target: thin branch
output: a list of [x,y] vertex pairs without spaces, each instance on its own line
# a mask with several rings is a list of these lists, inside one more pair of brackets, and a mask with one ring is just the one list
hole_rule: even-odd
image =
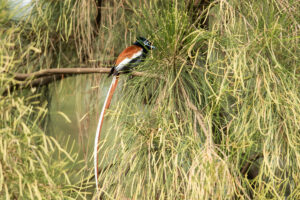
[[[111,69],[112,68],[54,68],[50,69],[44,69],[36,72],[24,74],[20,73],[15,73],[14,75],[14,79],[19,81],[23,81],[31,79],[34,79],[47,76],[66,75],[75,75],[82,74],[101,73],[109,73]],[[152,74],[148,74],[143,72],[132,72],[131,75],[136,76],[145,76],[155,78],[161,78],[160,76]]]
[[[111,68],[53,68],[51,69],[45,69],[35,72],[25,74],[21,73],[14,73],[13,76],[15,80],[19,82],[10,86],[9,89],[5,90],[3,93],[4,96],[6,96],[8,92],[11,92],[18,89],[27,88],[37,87],[47,85],[55,81],[59,81],[63,78],[75,75],[89,74],[100,73],[106,73],[108,74],[110,72]],[[163,79],[162,77],[155,74],[150,74],[142,72],[131,72],[132,77],[133,76],[137,76],[141,77],[143,76],[147,77]]]
[[45,69],[35,72],[25,74],[19,73],[15,73],[14,75],[14,79],[21,81],[27,80],[30,79],[38,78],[46,76],[63,75],[72,75],[81,74],[100,73],[109,73],[111,69],[109,68],[54,68],[50,69]]

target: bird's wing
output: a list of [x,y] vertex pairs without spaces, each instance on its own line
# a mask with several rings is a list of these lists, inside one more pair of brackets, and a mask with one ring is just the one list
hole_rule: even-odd
[[122,70],[122,68],[128,64],[132,60],[142,55],[143,51],[143,49],[142,48],[135,45],[131,45],[133,46],[128,47],[121,53],[117,59],[116,64],[116,70],[118,71]]

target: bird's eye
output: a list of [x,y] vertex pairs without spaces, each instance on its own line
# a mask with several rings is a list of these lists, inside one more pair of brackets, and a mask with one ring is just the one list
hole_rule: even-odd
[[147,41],[144,42],[145,45],[149,45],[149,42]]

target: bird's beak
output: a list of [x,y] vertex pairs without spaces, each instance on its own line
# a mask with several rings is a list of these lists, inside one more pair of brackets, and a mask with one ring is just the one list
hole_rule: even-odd
[[151,46],[150,45],[151,49],[155,49],[156,47],[152,45]]

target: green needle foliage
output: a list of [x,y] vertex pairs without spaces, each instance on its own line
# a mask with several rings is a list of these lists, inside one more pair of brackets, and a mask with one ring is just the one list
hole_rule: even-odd
[[54,138],[48,136],[41,130],[42,122],[47,112],[47,103],[40,103],[40,94],[26,94],[24,97],[14,93],[3,94],[4,90],[17,83],[6,72],[14,69],[18,61],[15,57],[14,52],[10,50],[15,47],[13,43],[12,36],[18,37],[18,28],[11,28],[6,32],[0,31],[1,36],[0,47],[0,69],[1,73],[0,92],[2,94],[0,100],[0,114],[1,118],[0,125],[0,197],[8,199],[75,199],[82,194],[79,193],[74,184],[70,182],[71,176],[77,176],[75,168],[78,163],[77,154],[71,153],[72,149],[65,150]]
[[[146,62],[138,70],[162,77],[155,79],[151,77],[136,77],[126,80],[123,85],[123,94],[118,99],[111,113],[114,123],[113,130],[117,135],[116,145],[104,150],[104,157],[117,148],[117,152],[111,162],[111,167],[101,174],[102,196],[111,199],[119,199],[126,197],[133,199],[294,199],[300,198],[299,183],[300,118],[299,67],[299,4],[286,1],[264,1],[260,2],[236,1],[214,1],[201,11],[192,13],[189,6],[193,2],[174,0],[176,1],[152,1],[142,4],[130,4],[134,14],[128,18],[134,19],[141,32],[152,40],[157,48]],[[204,21],[208,22],[208,27],[202,26]]]
[[[299,40],[300,2],[293,0],[273,0],[251,1],[225,0],[208,1],[204,0],[134,0],[130,1],[102,0],[100,16],[96,6],[101,1],[91,0],[38,0],[32,2],[32,12],[18,21],[13,18],[5,0],[0,3],[0,197],[8,199],[205,199],[300,199],[300,84]],[[145,62],[134,69],[145,74],[140,76],[121,75],[118,88],[106,117],[106,122],[100,144],[100,160],[99,191],[95,190],[93,180],[93,163],[87,158],[83,164],[78,156],[84,149],[91,158],[93,146],[87,145],[91,151],[79,147],[68,141],[57,141],[48,135],[44,128],[47,124],[47,112],[51,107],[51,91],[59,90],[60,85],[55,85],[49,90],[47,86],[6,92],[8,88],[19,83],[13,79],[13,72],[29,73],[42,69],[66,67],[97,67],[111,66],[122,49],[134,41],[136,36],[147,37],[157,48],[150,52]],[[86,89],[83,106],[77,109],[87,110],[83,117],[77,113],[80,119],[79,125],[91,126],[88,121],[93,114],[97,115],[99,100],[106,96],[105,89],[98,93],[94,90],[100,83],[95,77],[87,77],[88,81],[82,83]],[[69,86],[74,92],[67,95],[81,95],[76,86]],[[83,133],[78,131],[78,136],[84,140]],[[89,142],[79,141],[82,145]]]
[[[41,92],[34,89],[15,92],[10,91],[11,86],[18,84],[19,82],[13,79],[13,73],[17,71],[30,71],[39,67],[35,61],[38,61],[41,51],[41,47],[36,42],[45,42],[38,38],[30,38],[30,33],[34,34],[35,30],[25,31],[28,26],[25,22],[18,24],[12,17],[11,12],[6,1],[1,1],[0,4],[0,109],[0,199],[72,199],[85,198],[86,194],[80,191],[80,185],[76,183],[81,181],[83,173],[79,173],[81,164],[78,154],[73,150],[74,142],[67,141],[63,146],[52,137],[46,135],[43,129],[47,112],[47,103]],[[39,61],[43,62],[43,56],[41,56]],[[26,83],[30,84],[30,80]]]

